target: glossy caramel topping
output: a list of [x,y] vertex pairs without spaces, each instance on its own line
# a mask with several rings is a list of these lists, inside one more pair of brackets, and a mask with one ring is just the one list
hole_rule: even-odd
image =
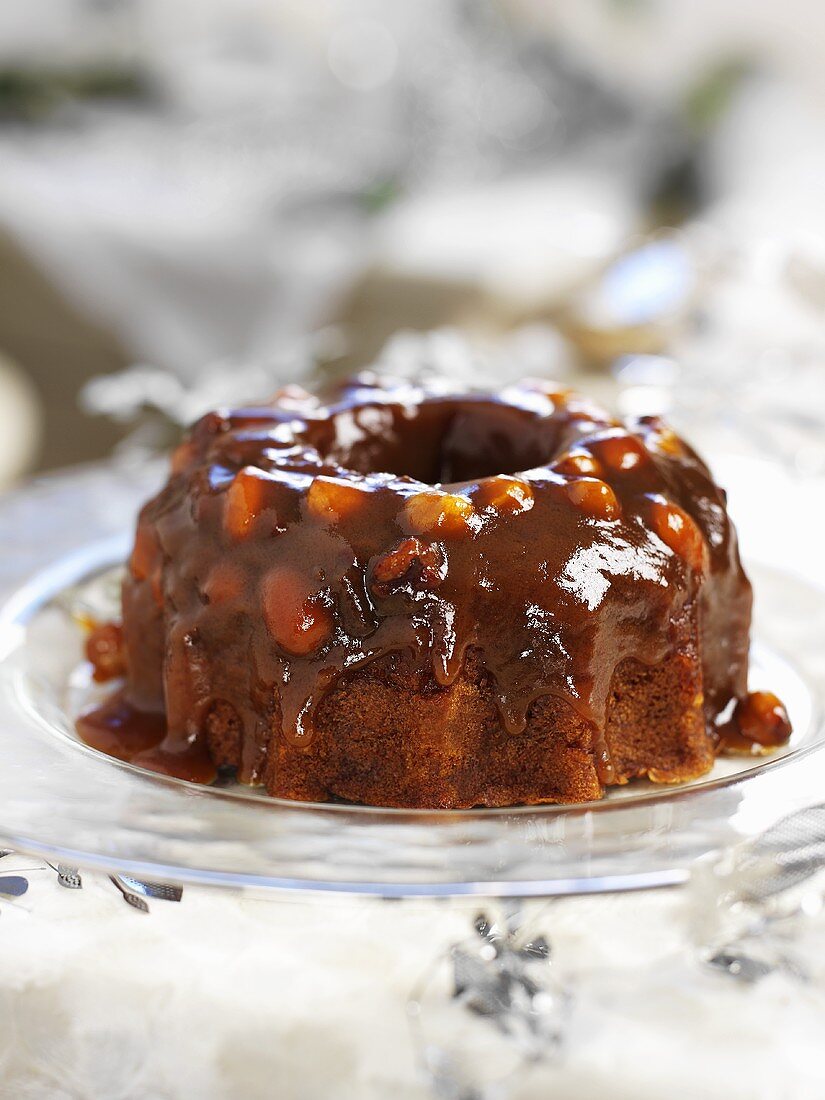
[[621,424],[583,397],[536,383],[510,387],[497,396],[451,391],[444,381],[422,387],[363,373],[326,401],[292,390],[268,406],[209,414],[196,424],[178,451],[167,487],[143,509],[124,594],[128,662],[127,699],[167,715],[168,732],[154,759],[159,769],[197,750],[211,706],[229,703],[242,726],[242,780],[256,783],[273,721],[282,737],[308,745],[317,703],[345,672],[390,652],[404,652],[441,685],[454,681],[470,648],[478,652],[494,684],[503,724],[515,734],[524,728],[531,703],[545,693],[561,695],[594,727],[594,754],[605,782],[612,770],[603,732],[613,671],[627,657],[654,666],[674,649],[673,623],[688,607],[698,608],[703,627],[704,689],[709,726],[734,699],[744,699],[750,598],[721,491],[697,456],[652,418]]

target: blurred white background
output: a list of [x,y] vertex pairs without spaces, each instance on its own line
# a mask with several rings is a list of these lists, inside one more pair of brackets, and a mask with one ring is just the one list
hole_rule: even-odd
[[[416,0],[4,0],[0,14],[0,482],[9,484],[28,470],[104,456],[128,429],[132,446],[163,446],[182,422],[212,402],[261,396],[283,379],[345,369],[372,359],[396,330],[458,329],[485,352],[490,372],[590,373],[587,384],[635,407],[668,408],[691,429],[712,424],[738,446],[764,446],[805,472],[824,468],[825,392],[822,363],[825,351],[825,71],[821,63],[825,8],[814,0],[556,0]],[[449,337],[404,346],[406,354],[455,354]]]

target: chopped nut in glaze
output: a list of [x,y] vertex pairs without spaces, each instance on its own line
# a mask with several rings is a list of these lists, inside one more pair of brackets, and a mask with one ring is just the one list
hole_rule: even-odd
[[85,642],[85,656],[92,665],[94,679],[99,682],[104,682],[124,675],[126,671],[123,634],[122,627],[115,623],[105,623],[94,628]]
[[245,590],[244,574],[236,565],[228,561],[217,561],[202,586],[202,592],[207,601],[212,604],[227,602],[240,599]]
[[444,557],[441,548],[436,544],[423,543],[418,538],[408,538],[399,543],[395,548],[377,559],[373,564],[371,588],[378,597],[385,597],[403,583],[409,583],[415,588],[432,590],[438,587],[446,573]]
[[785,707],[774,693],[763,691],[754,691],[738,702],[734,714],[734,723],[742,737],[755,744],[765,747],[777,747],[786,743],[792,731],[790,721]]
[[138,526],[130,562],[130,569],[135,580],[140,581],[147,579],[157,569],[161,559],[161,554],[155,531],[146,523],[141,521]]
[[611,521],[617,519],[621,514],[622,509],[614,490],[607,483],[596,478],[584,477],[569,483],[566,487],[567,495],[573,504],[583,512],[595,519]]
[[472,501],[476,508],[490,511],[496,514],[506,514],[511,515],[526,511],[533,507],[535,501],[533,489],[526,480],[503,474],[481,480],[470,492]]
[[224,521],[226,531],[232,539],[240,540],[249,536],[252,532],[255,521],[267,506],[267,495],[268,483],[263,472],[253,467],[244,467],[235,476],[226,494],[225,502]]
[[603,472],[601,465],[589,450],[582,449],[572,449],[554,461],[551,466],[557,472],[566,476],[578,477],[585,476],[600,477]]
[[332,633],[334,625],[331,611],[322,593],[311,591],[308,582],[299,574],[288,567],[275,567],[264,578],[261,589],[264,619],[271,637],[288,653],[298,656],[306,656],[318,650]]
[[650,415],[640,417],[637,423],[640,431],[643,435],[646,446],[651,447],[656,451],[674,457],[681,457],[686,455],[686,447],[675,431],[658,416]]
[[653,444],[660,451],[674,457],[679,457],[685,455],[685,445],[676,433],[670,428],[663,427],[653,436]]
[[369,504],[369,490],[342,479],[320,475],[314,479],[307,492],[306,501],[308,511],[316,518],[332,523],[337,522]]
[[609,469],[618,472],[628,472],[641,467],[651,461],[641,440],[633,435],[620,430],[615,430],[610,433],[587,442],[594,455]]
[[434,491],[425,491],[409,498],[404,505],[404,515],[409,526],[415,531],[426,534],[436,534],[443,537],[457,537],[470,534],[472,527],[470,521],[476,512],[473,505],[466,497],[456,494]]
[[695,571],[700,574],[706,572],[709,564],[709,553],[707,541],[692,517],[679,506],[673,503],[655,499],[651,504],[651,519],[654,531],[660,539]]

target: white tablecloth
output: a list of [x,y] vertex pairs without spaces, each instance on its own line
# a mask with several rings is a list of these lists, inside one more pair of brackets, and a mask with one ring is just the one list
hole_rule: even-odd
[[[472,937],[471,920],[480,908],[496,914],[496,904],[282,897],[265,899],[223,890],[187,887],[179,903],[151,900],[148,915],[130,908],[104,875],[84,873],[82,890],[63,889],[53,869],[16,854],[0,861],[0,875],[24,873],[31,885],[24,897],[0,901],[0,1096],[12,1098],[170,1098],[271,1098],[282,1100],[424,1100],[431,1092],[410,1025],[408,1003],[436,961],[445,959],[449,945]],[[515,1073],[494,1096],[521,1099],[661,1100],[666,1095],[725,1100],[820,1100],[825,1093],[825,1065],[820,1055],[825,986],[779,972],[747,985],[703,965],[694,943],[696,890],[687,889],[526,903],[521,920],[552,943],[549,976],[570,995],[560,1051]],[[812,920],[807,951],[816,956],[825,922]],[[430,1026],[437,1011],[424,1004],[421,1019]],[[497,1038],[494,1022],[479,1020],[476,1027],[489,1027],[491,1044]],[[439,1041],[449,1050],[452,1036],[436,1032]],[[478,1064],[478,1084],[485,1084],[484,1066]]]

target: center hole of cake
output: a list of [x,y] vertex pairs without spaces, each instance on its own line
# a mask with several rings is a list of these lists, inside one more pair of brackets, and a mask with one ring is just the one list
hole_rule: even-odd
[[358,420],[359,433],[350,426],[339,425],[333,455],[342,466],[364,473],[379,472],[410,477],[432,485],[471,481],[499,474],[512,474],[546,463],[553,452],[555,427],[530,411],[503,405],[494,401],[465,403],[457,401],[423,404],[413,411],[385,407],[379,410],[362,410]]

